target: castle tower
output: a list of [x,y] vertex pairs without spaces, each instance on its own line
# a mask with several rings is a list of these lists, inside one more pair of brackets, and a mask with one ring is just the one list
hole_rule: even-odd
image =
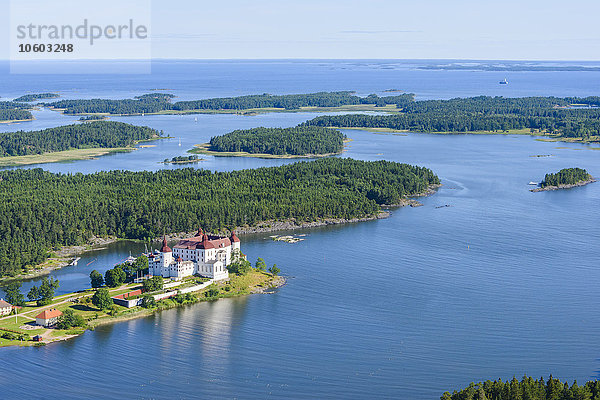
[[162,269],[167,268],[171,264],[173,260],[172,249],[167,245],[166,236],[164,236],[163,241],[163,245],[161,249],[160,262]]

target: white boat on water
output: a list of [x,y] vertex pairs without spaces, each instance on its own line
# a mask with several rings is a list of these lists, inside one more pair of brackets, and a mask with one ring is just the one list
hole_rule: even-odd
[[82,258],[78,257],[74,259],[70,264],[71,266],[75,266],[79,263],[77,262]]
[[509,83],[506,78],[504,80],[499,82],[499,84],[508,84]]
[[536,182],[531,181],[530,183],[529,181],[529,185],[533,185],[537,186],[539,184]]

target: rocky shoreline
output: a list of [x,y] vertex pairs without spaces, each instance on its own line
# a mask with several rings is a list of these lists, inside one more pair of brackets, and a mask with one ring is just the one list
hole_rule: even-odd
[[596,182],[596,179],[588,179],[590,180],[583,181],[573,184],[562,185],[556,186],[547,186],[542,188],[542,187],[534,189],[530,189],[531,192],[536,192],[551,191],[555,190],[566,189],[583,186]]
[[[340,218],[328,218],[310,222],[298,221],[294,218],[284,221],[264,221],[252,226],[241,226],[233,228],[237,234],[251,234],[293,230],[326,226],[370,221],[387,218],[392,214],[388,209],[407,206],[418,207],[424,205],[414,198],[433,195],[441,185],[439,185],[430,185],[426,191],[402,200],[398,204],[382,205],[382,210],[374,215],[365,217],[348,219]],[[97,249],[102,246],[110,244],[122,239],[112,236],[107,238],[93,237],[87,245],[73,246],[66,246],[55,252],[54,257],[50,257],[46,262],[30,273],[18,275],[10,278],[0,279],[0,285],[13,280],[26,280],[49,274],[53,271],[69,265],[73,258],[87,251]],[[184,239],[194,235],[197,231],[166,234],[167,240],[172,241]],[[220,230],[212,233],[230,235],[230,230]],[[160,241],[163,237],[158,237],[153,241]]]
[[64,267],[70,265],[74,258],[88,251],[100,249],[104,246],[118,241],[119,239],[113,236],[108,237],[92,237],[88,243],[84,245],[70,246],[66,246],[62,247],[58,250],[53,252],[53,256],[48,258],[45,262],[39,265],[32,271],[12,277],[8,277],[0,279],[0,284],[5,284],[11,281],[18,280],[26,280],[48,275],[53,271]]

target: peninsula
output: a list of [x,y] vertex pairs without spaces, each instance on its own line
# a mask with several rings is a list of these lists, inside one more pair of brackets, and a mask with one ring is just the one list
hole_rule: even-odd
[[241,252],[241,241],[232,231],[229,236],[206,235],[201,228],[195,236],[181,240],[171,250],[165,238],[160,250],[129,259],[107,271],[104,276],[94,270],[89,274],[92,288],[55,297],[53,292],[59,285],[58,281],[44,278],[40,287],[33,287],[26,296],[31,300],[27,303],[20,291],[20,283],[14,281],[5,289],[8,301],[0,300],[0,346],[35,346],[72,338],[97,325],[142,317],[161,310],[198,302],[270,291],[285,284],[285,279],[279,276],[280,269],[275,265],[269,268],[260,257],[253,266]]
[[562,189],[566,189],[586,185],[597,181],[584,169],[576,168],[567,168],[559,171],[560,172],[554,173],[546,174],[544,180],[539,185],[540,187],[535,189],[531,189],[532,192],[548,191]]
[[116,152],[121,152],[134,150],[134,145],[141,142],[162,138],[162,133],[147,127],[143,127],[117,122],[94,121],[81,124],[68,125],[36,131],[21,131],[4,133],[0,134],[0,166],[12,166],[72,160],[89,158]]
[[7,101],[0,101],[0,123],[20,122],[33,120],[33,116],[31,112],[32,106],[27,104],[17,102]]
[[323,158],[318,160],[274,167],[227,172],[214,172],[192,168],[161,170],[155,172],[109,171],[80,175],[55,174],[39,169],[24,169],[0,171],[0,193],[4,194],[0,207],[0,241],[5,244],[0,249],[0,277],[10,277],[29,272],[48,258],[51,252],[65,246],[85,244],[93,236],[148,240],[160,236],[165,232],[188,232],[200,224],[213,232],[228,226],[253,227],[265,221],[293,221],[300,223],[339,219],[343,221],[364,218],[377,218],[384,205],[401,204],[411,196],[428,193],[431,186],[439,184],[439,178],[428,168],[386,161],[369,162],[343,158]]
[[261,127],[252,129],[234,131],[224,135],[211,138],[209,143],[198,145],[189,152],[194,153],[220,156],[239,156],[269,158],[280,158],[321,157],[339,154],[343,151],[347,137],[335,129],[316,127],[268,128]]

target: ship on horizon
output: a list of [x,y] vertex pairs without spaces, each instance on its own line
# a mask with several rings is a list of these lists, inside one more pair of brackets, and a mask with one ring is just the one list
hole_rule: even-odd
[[504,80],[499,82],[499,84],[507,84],[509,83],[507,79],[505,78]]

